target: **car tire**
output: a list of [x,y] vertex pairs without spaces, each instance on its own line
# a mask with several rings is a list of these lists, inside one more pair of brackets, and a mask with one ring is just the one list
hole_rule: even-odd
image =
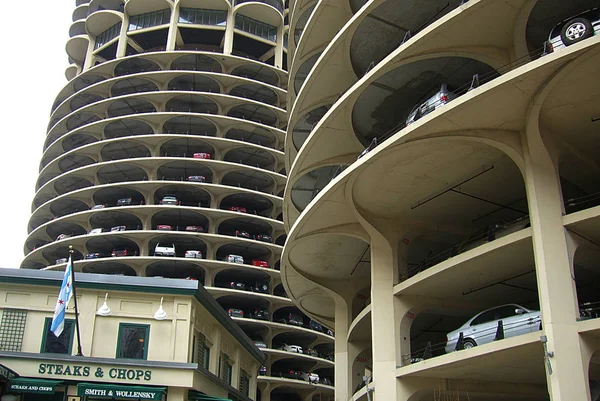
[[576,43],[592,36],[594,32],[593,26],[590,21],[584,18],[574,18],[565,24],[561,31],[561,39],[563,43],[567,46]]
[[463,340],[463,349],[469,349],[473,348],[478,345],[477,344],[476,341],[470,338],[467,338]]

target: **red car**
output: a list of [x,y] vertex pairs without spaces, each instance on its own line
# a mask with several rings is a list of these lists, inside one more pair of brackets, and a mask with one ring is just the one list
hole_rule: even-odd
[[198,153],[195,153],[193,154],[193,158],[200,159],[211,159],[211,154],[209,153],[202,152]]
[[249,239],[251,238],[251,236],[248,232],[241,230],[236,230],[235,232],[235,236]]
[[204,232],[204,228],[201,226],[190,225],[185,227],[185,231],[196,232]]
[[254,266],[266,268],[269,268],[268,262],[267,261],[259,260],[252,260],[252,265]]
[[113,250],[111,254],[112,257],[116,257],[131,256],[133,253],[130,251],[126,249],[120,249],[118,250]]
[[157,225],[157,230],[171,231],[172,230],[172,226],[170,225]]
[[247,211],[245,207],[237,206],[231,206],[229,209],[229,210],[243,213],[247,213]]

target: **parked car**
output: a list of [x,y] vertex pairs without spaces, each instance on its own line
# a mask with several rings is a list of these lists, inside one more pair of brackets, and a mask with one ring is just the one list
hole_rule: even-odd
[[549,35],[550,51],[554,51],[561,48],[574,44],[592,36],[596,35],[600,33],[600,8],[593,8],[579,14],[572,16],[557,24],[551,31]]
[[253,340],[255,346],[259,347],[260,348],[268,348],[265,342],[261,340]]
[[172,226],[170,225],[160,224],[162,225],[157,225],[157,230],[168,231],[172,231]]
[[226,287],[233,289],[240,290],[246,290],[246,284],[239,282],[238,282],[233,281],[226,284]]
[[270,314],[268,310],[264,308],[257,308],[252,312],[250,314],[250,318],[260,320],[269,321],[270,319]]
[[309,355],[315,357],[319,357],[319,352],[312,348],[306,348],[302,350],[305,355]]
[[258,260],[254,259],[256,260],[252,260],[252,265],[258,267],[269,268],[268,262],[263,260]]
[[303,372],[289,369],[291,370],[286,370],[282,372],[279,373],[280,376],[284,378],[294,379],[298,380],[302,380],[302,374]]
[[194,182],[206,182],[206,177],[201,175],[193,175],[187,177],[187,181]]
[[298,313],[296,313],[292,312],[285,316],[278,319],[277,321],[281,323],[298,326],[301,327],[303,324],[303,320],[302,316]]
[[307,373],[303,372],[301,375],[302,379],[310,383],[314,383],[315,384],[319,383],[319,375],[315,373]]
[[160,205],[180,205],[180,201],[174,196],[172,196],[168,195],[170,196],[165,196],[159,201]]
[[321,378],[321,383],[325,385],[332,386],[333,384],[331,379],[326,377],[322,379]]
[[162,256],[175,257],[175,246],[174,244],[162,243],[158,243],[155,247],[154,256]]
[[425,101],[422,103],[414,107],[409,114],[406,121],[406,126],[407,126],[433,111],[458,97],[458,96],[455,92],[454,88],[447,84],[441,84],[439,90]]
[[266,366],[262,365],[261,365],[259,369],[259,370],[258,374],[262,376],[267,375],[267,370]]
[[60,258],[55,260],[55,264],[67,263],[68,258]]
[[98,252],[92,252],[94,253],[89,253],[83,258],[87,260],[92,259],[96,259],[104,257],[105,256]]
[[132,256],[134,252],[124,248],[120,249],[116,249],[112,251],[111,256],[113,257],[117,257]]
[[312,319],[310,319],[308,323],[307,328],[309,328],[316,331],[323,332],[323,328],[321,324]]
[[90,230],[88,234],[91,235],[100,234],[104,231],[103,230],[102,228],[95,228],[91,230]]
[[204,232],[204,228],[202,226],[190,225],[185,227],[185,231],[192,232]]
[[469,320],[459,328],[447,334],[447,340],[445,351],[449,353],[455,350],[460,334],[463,333],[464,349],[471,348],[476,346],[494,341],[498,327],[498,322],[502,321],[504,333],[504,337],[507,338],[523,334],[537,331],[541,329],[541,312],[528,309],[516,304],[508,304],[486,310],[478,314]]
[[186,250],[184,256],[186,258],[195,258],[202,259],[202,255],[201,251],[197,250]]
[[242,264],[244,263],[244,259],[243,257],[239,255],[230,254],[226,256],[224,260],[231,263],[235,263]]
[[211,155],[210,153],[202,152],[198,152],[200,153],[195,153],[193,154],[193,158],[198,159],[211,159]]
[[246,238],[250,239],[251,237],[251,236],[248,232],[241,230],[236,230],[235,232],[235,236],[238,237]]
[[247,211],[245,207],[237,206],[231,206],[229,209],[229,210],[243,213],[247,213]]
[[244,313],[242,309],[235,308],[232,308],[228,309],[228,315],[231,317],[244,317]]
[[298,353],[302,354],[303,352],[302,346],[297,345],[293,345],[283,344],[281,347],[282,350],[289,352]]
[[256,240],[264,242],[272,243],[272,238],[270,235],[266,234],[258,234],[253,238]]
[[96,204],[92,206],[91,210],[95,210],[102,209],[106,207],[106,204]]
[[126,198],[122,198],[117,200],[117,206],[121,206],[130,205],[132,201],[132,198],[130,197]]
[[61,234],[57,236],[56,241],[62,240],[68,238],[72,236],[69,234]]
[[250,286],[250,290],[253,292],[268,294],[269,292],[269,286],[267,282],[255,282],[254,285]]
[[111,232],[122,231],[126,231],[126,229],[127,229],[125,225],[120,225],[122,226],[117,226],[111,227]]

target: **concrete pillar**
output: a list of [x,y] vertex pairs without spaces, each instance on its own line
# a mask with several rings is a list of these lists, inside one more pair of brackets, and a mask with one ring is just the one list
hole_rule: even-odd
[[187,401],[188,399],[188,390],[187,388],[179,387],[169,387],[168,390],[168,398],[167,396],[168,401]]
[[282,23],[277,29],[277,33],[276,42],[274,64],[276,68],[284,69],[283,62],[283,47],[284,27]]
[[349,350],[351,346],[347,341],[348,332],[350,324],[350,315],[347,302],[341,299],[335,299],[335,339],[334,344],[335,366],[334,374],[335,396],[335,401],[347,401],[352,393],[350,387],[352,382],[351,378],[352,362]]
[[129,16],[124,12],[123,21],[119,37],[118,42],[116,54],[116,58],[121,58],[126,56],[127,46],[127,38],[128,40],[127,34],[129,23]]
[[233,45],[234,31],[235,21],[233,8],[229,10],[227,17],[226,28],[224,38],[223,53],[227,55],[231,54],[233,50]]
[[396,400],[396,379],[395,375],[396,363],[396,325],[394,318],[393,286],[396,281],[398,261],[397,247],[381,236],[371,236],[371,314],[373,354],[373,375],[377,388],[377,400]]
[[166,51],[174,51],[176,48],[177,42],[178,28],[177,24],[179,19],[179,6],[172,9],[166,46]]
[[548,358],[553,370],[552,375],[547,371],[548,390],[552,401],[589,400],[586,381],[584,379],[586,372],[581,355],[581,347],[576,324],[577,308],[577,295],[571,270],[565,229],[562,220],[561,189],[557,169],[544,143],[536,119],[531,119],[523,138],[525,179],[531,222],[538,289],[544,332],[547,337],[548,351],[553,352],[555,356]]

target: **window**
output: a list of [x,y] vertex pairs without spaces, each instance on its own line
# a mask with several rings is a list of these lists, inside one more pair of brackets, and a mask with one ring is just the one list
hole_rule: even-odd
[[198,365],[203,367],[208,370],[209,369],[210,355],[210,344],[208,344],[205,336],[197,331],[195,345],[195,358],[194,362],[198,363]]
[[509,305],[501,307],[500,307],[496,309],[497,317],[500,319],[502,319],[510,317],[517,315],[518,314],[514,311],[519,308],[515,305]]
[[44,328],[41,349],[41,353],[71,354],[75,325],[75,321],[71,319],[65,319],[63,331],[59,337],[57,337],[50,331],[52,320],[52,318],[46,318]]
[[229,358],[227,355],[222,353],[220,359],[219,364],[219,368],[220,372],[219,377],[224,380],[227,384],[231,385],[232,373],[233,368]]
[[27,311],[14,309],[4,309],[2,313],[2,318],[0,322],[0,351],[5,351],[20,352],[22,345],[26,321],[27,315]]
[[496,310],[491,310],[484,312],[471,322],[470,326],[473,326],[489,322],[496,320]]
[[129,19],[129,24],[128,31],[132,31],[151,27],[166,24],[170,22],[170,10],[161,10],[148,13],[131,16]]
[[211,25],[214,26],[225,26],[227,18],[227,11],[217,10],[200,9],[190,8],[181,8],[180,10],[179,23],[186,24]]
[[244,16],[240,14],[236,14],[235,19],[235,28],[242,30],[249,33],[263,38],[274,42],[276,41],[277,29],[270,25],[266,24],[254,19]]
[[121,27],[121,22],[119,22],[97,36],[95,42],[94,49],[98,49],[113,39],[120,35]]
[[241,372],[240,370],[240,379],[239,388],[240,392],[246,396],[249,396],[250,376],[248,373],[242,370]]
[[131,324],[127,323],[121,323],[119,326],[119,330],[117,346],[117,358],[140,359],[146,359],[148,350],[148,342],[150,326],[148,325]]

